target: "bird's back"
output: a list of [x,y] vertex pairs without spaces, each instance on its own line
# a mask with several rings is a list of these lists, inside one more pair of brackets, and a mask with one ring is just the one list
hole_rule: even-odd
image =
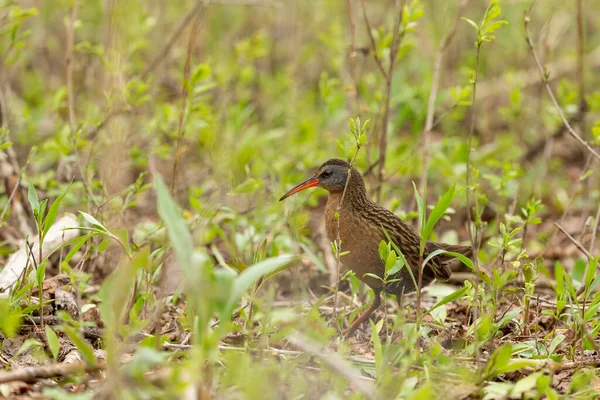
[[[420,260],[420,235],[410,226],[392,212],[374,202],[370,202],[370,206],[361,208],[364,217],[380,225],[380,229],[385,230],[404,255],[411,268],[412,274],[405,268],[388,278],[389,283],[385,287],[386,292],[394,294],[410,293],[416,290],[413,279],[418,283],[418,269],[419,261],[423,261],[433,252],[441,249],[462,254],[470,258],[472,254],[472,250],[470,246],[452,245],[430,241],[426,243],[422,260]],[[458,260],[453,256],[445,254],[440,254],[428,262],[423,271],[422,278],[422,286],[426,286],[436,278],[443,280],[450,278],[451,272],[450,265]],[[382,274],[384,268],[382,261]]]

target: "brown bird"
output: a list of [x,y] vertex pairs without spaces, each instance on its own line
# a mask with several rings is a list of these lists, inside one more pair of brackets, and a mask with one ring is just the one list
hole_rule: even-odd
[[[380,257],[378,249],[381,240],[388,242],[383,229],[403,253],[417,281],[420,246],[420,235],[393,213],[368,198],[362,175],[353,167],[341,207],[338,210],[350,168],[349,163],[339,159],[330,159],[323,164],[315,174],[286,193],[280,200],[281,201],[302,190],[313,187],[325,188],[329,193],[325,211],[325,224],[330,242],[337,239],[338,223],[334,217],[337,210],[339,215],[339,237],[341,241],[341,252],[350,251],[340,259],[345,267],[354,271],[358,278],[373,289],[375,296],[374,301],[366,311],[355,320],[345,333],[348,338],[381,304],[381,291],[395,295],[400,306],[402,294],[416,291],[415,285],[406,267],[387,279],[385,286],[382,281],[366,274],[371,273],[383,278],[386,266]],[[448,255],[438,255],[428,262],[422,273],[422,285],[427,285],[436,278],[448,279],[451,274],[449,264],[460,261]],[[471,257],[472,247],[444,244],[428,241],[425,247],[423,260],[434,251],[441,249],[459,253]]]

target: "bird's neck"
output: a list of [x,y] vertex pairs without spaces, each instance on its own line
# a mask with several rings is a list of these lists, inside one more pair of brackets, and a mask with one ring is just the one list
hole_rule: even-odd
[[331,210],[344,209],[349,209],[362,208],[366,206],[370,203],[364,186],[358,187],[348,185],[345,195],[343,191],[339,192],[330,192],[327,203],[327,208]]

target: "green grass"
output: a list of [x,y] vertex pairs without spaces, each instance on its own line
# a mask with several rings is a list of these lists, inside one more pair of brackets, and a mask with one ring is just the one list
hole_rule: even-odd
[[[44,381],[36,385],[48,397],[180,398],[437,398],[597,398],[599,306],[597,267],[600,241],[597,237],[600,197],[597,161],[567,133],[550,139],[563,125],[556,108],[546,93],[526,41],[523,20],[529,2],[472,0],[460,11],[457,2],[405,1],[402,20],[395,2],[364,2],[372,32],[367,31],[361,0],[212,2],[205,6],[190,0],[177,2],[60,0],[54,2],[0,1],[0,149],[5,188],[0,197],[2,216],[0,253],[4,259],[24,244],[23,217],[29,224],[29,240],[45,241],[49,228],[67,212],[78,214],[80,236],[53,252],[39,255],[42,245],[31,248],[27,274],[0,301],[0,375],[30,366],[59,365],[77,354],[86,373],[69,373],[53,386]],[[465,244],[483,238],[476,262],[466,267],[451,284],[434,285],[417,298],[408,296],[402,311],[390,297],[371,322],[347,342],[339,335],[373,296],[349,273],[349,288],[336,296],[330,282],[331,244],[320,239],[325,190],[306,191],[282,203],[276,200],[292,186],[309,176],[325,160],[335,157],[351,160],[364,175],[370,194],[432,240]],[[537,53],[548,67],[550,87],[577,133],[597,150],[600,143],[599,19],[594,2],[581,2],[583,41],[578,36],[577,3],[548,0],[535,4],[528,27]],[[442,39],[457,25],[442,61],[433,128],[426,139],[428,160],[424,163],[424,134],[435,59]],[[390,244],[384,245],[389,271],[399,267],[401,254]],[[378,178],[382,131],[387,132],[382,182]],[[395,24],[399,27],[395,60],[390,56]],[[494,220],[482,216],[486,205],[496,212]],[[389,99],[388,127],[381,126]],[[568,240],[554,222],[572,235]]]

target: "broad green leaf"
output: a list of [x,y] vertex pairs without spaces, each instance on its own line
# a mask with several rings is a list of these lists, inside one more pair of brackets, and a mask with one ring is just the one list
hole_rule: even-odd
[[379,244],[378,251],[381,260],[387,260],[389,250],[388,247],[387,243],[385,241],[381,240]]
[[262,277],[276,271],[292,261],[294,257],[291,255],[280,255],[280,256],[269,258],[254,265],[248,268],[236,277],[232,290],[231,296],[229,298],[228,310],[232,310],[234,306],[244,294],[247,291]]
[[44,238],[51,227],[54,223],[58,214],[59,208],[62,201],[68,192],[69,188],[70,188],[70,184],[61,195],[56,198],[50,207],[46,216],[44,220],[43,226],[43,230],[42,239]]
[[484,373],[484,379],[491,379],[498,375],[498,371],[506,369],[509,364],[512,353],[512,345],[508,343],[496,349],[488,361],[485,368]]
[[548,355],[553,355],[555,351],[558,346],[566,337],[565,335],[561,334],[557,334],[553,339],[550,344],[548,350]]
[[536,387],[538,378],[543,375],[543,372],[535,372],[530,374],[524,378],[521,379],[516,383],[511,392],[511,398],[521,398],[524,393],[534,389]]
[[58,337],[54,330],[48,325],[45,325],[45,330],[47,342],[53,358],[56,362],[58,355],[60,349],[60,345]]
[[[11,303],[9,299],[0,298],[0,330],[5,336],[9,338],[13,338],[17,333],[21,325],[21,319],[22,315],[21,311],[15,308]],[[31,288],[32,285],[26,285],[27,289]]]
[[393,267],[388,270],[387,273],[388,276],[391,276],[397,273],[405,266],[405,262],[401,259],[398,259]]
[[195,272],[193,268],[192,258],[193,248],[193,242],[192,237],[184,220],[179,208],[170,195],[161,177],[157,175],[154,182],[154,187],[157,194],[157,206],[159,215],[166,225],[178,263],[186,275],[193,276]]
[[432,232],[435,225],[444,214],[448,208],[454,196],[455,192],[455,185],[452,185],[448,191],[441,197],[431,212],[428,218],[424,228],[422,229],[421,236],[421,242],[426,243],[430,236]]
[[85,341],[73,327],[68,326],[64,326],[64,331],[65,333],[73,343],[81,354],[85,362],[91,367],[95,367],[97,362],[95,357],[93,351],[92,347]]
[[392,251],[388,253],[388,255],[387,259],[385,263],[385,267],[386,271],[389,271],[395,266],[397,258],[395,251]]

